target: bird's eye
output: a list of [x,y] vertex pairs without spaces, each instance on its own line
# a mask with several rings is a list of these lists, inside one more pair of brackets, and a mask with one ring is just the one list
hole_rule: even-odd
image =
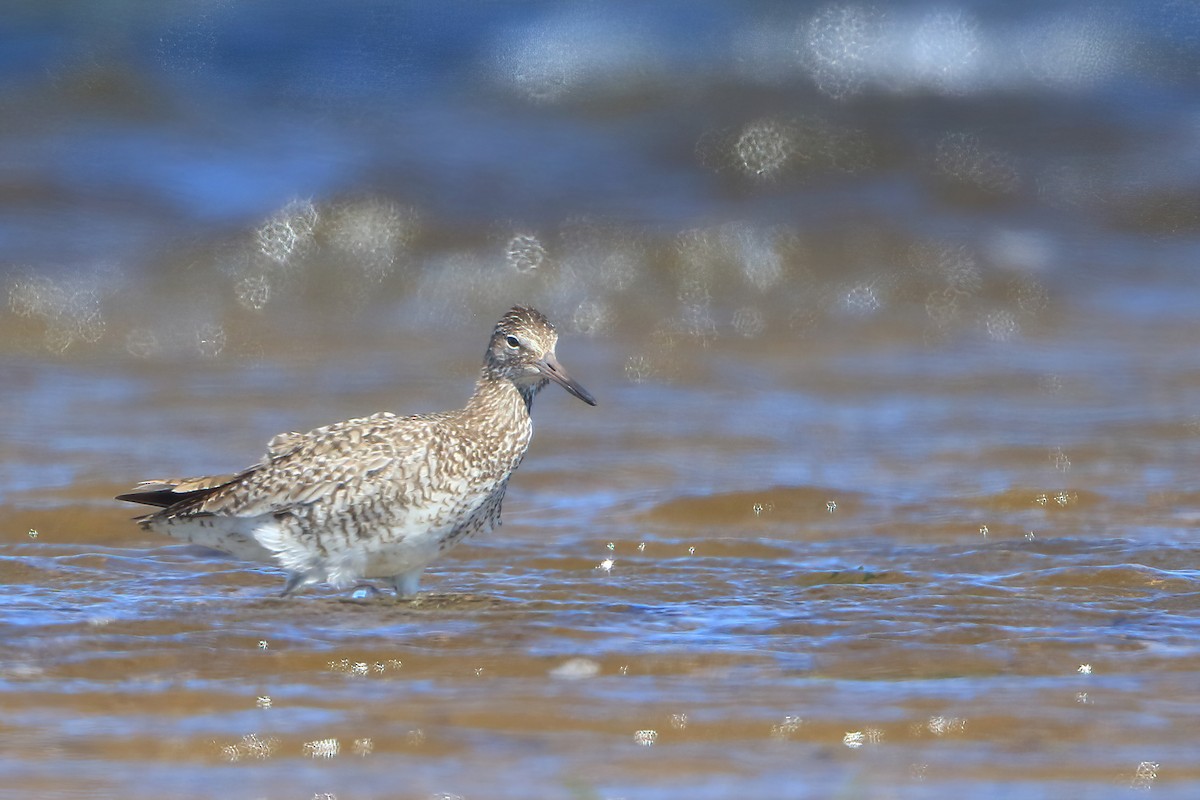
[[521,345],[519,341],[514,335],[510,335],[506,337],[506,342],[509,348],[516,349]]

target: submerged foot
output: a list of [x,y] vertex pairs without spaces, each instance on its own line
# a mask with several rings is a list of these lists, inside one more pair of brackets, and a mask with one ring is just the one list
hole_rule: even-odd
[[393,595],[371,584],[360,583],[351,590],[349,596],[341,598],[342,602],[368,604],[382,603],[387,604],[420,606],[422,602],[422,596],[415,593],[403,595],[399,594]]
[[360,584],[351,591],[350,598],[353,600],[367,600],[379,598],[383,593],[376,587],[369,584]]

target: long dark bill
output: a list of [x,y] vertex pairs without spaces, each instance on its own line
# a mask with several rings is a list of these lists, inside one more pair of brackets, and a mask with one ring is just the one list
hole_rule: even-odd
[[575,397],[592,406],[596,406],[596,400],[583,386],[570,377],[558,361],[553,352],[547,352],[539,364],[539,369],[545,377],[558,384]]

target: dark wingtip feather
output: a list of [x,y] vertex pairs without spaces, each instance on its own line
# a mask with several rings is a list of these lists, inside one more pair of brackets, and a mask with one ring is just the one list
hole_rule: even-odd
[[115,499],[123,501],[165,508],[178,502],[186,496],[169,490],[134,492],[118,495]]
[[205,476],[196,478],[151,480],[140,482],[133,491],[116,496],[117,500],[165,508],[172,508],[204,498],[226,485],[234,476]]

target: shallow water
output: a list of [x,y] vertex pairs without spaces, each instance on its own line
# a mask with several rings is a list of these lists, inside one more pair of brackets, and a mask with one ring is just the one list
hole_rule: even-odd
[[[70,5],[19,4],[1,89],[14,123],[0,133],[0,273],[7,293],[0,326],[0,797],[468,798],[991,797],[1193,797],[1200,786],[1200,315],[1194,41],[1200,18],[1184,4],[1141,5],[1137,11],[1075,3],[1000,12],[986,4],[867,6],[710,3],[683,10],[515,5],[438,12],[370,3],[338,15],[319,4],[196,4],[167,12],[106,3],[103,21]],[[515,301],[533,302],[560,324],[559,358],[600,400],[590,409],[552,386],[537,399],[534,445],[509,489],[504,527],[433,564],[415,603],[313,590],[283,601],[281,573],[141,532],[113,496],[143,477],[232,471],[255,461],[272,435],[378,411],[430,411],[464,402],[494,319]]]

